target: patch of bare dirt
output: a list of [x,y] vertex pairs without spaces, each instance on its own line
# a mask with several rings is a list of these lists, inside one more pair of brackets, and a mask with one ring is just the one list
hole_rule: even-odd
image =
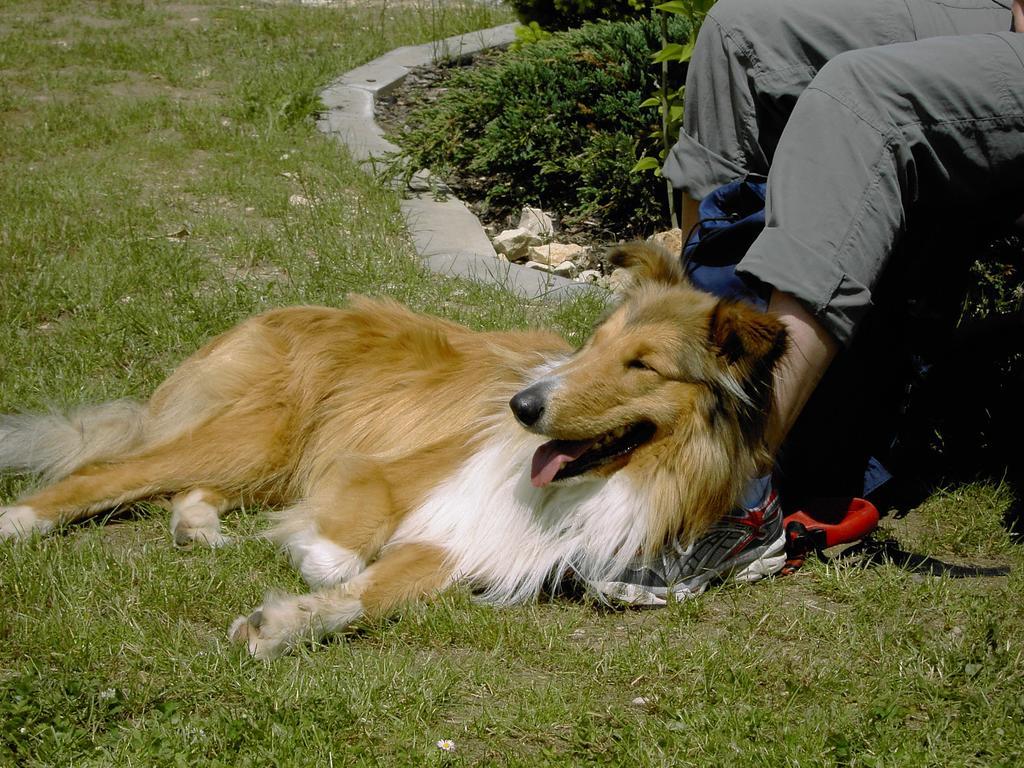
[[185,3],[175,3],[159,4],[160,11],[174,17],[171,21],[172,23],[188,25],[191,24],[201,23],[209,20],[211,13],[211,6]]
[[174,100],[183,101],[191,99],[197,96],[199,92],[170,85],[158,75],[146,74],[135,72],[126,72],[121,80],[106,84],[105,88],[110,95],[119,98],[143,100],[151,98],[168,97]]

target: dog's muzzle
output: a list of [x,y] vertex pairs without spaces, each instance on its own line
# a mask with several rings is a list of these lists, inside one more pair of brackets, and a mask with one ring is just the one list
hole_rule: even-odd
[[548,381],[540,381],[519,392],[510,400],[509,405],[517,420],[525,427],[530,428],[535,426],[543,416],[553,384]]

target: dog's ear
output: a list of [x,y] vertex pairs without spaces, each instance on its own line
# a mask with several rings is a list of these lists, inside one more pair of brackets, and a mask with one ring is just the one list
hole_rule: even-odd
[[760,377],[769,372],[787,348],[787,336],[784,324],[774,315],[757,310],[741,302],[720,300],[710,314],[709,339],[714,348],[730,367],[737,371],[741,380]]
[[637,284],[650,281],[673,285],[678,285],[686,282],[680,258],[669,253],[660,246],[640,241],[614,246],[608,253],[608,259],[613,266],[626,269]]

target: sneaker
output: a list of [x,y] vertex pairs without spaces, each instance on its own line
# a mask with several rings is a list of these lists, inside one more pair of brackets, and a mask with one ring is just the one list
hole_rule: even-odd
[[643,606],[665,605],[670,594],[678,601],[698,596],[713,582],[729,580],[741,582],[754,582],[779,572],[786,562],[783,516],[776,493],[767,477],[753,481],[748,488],[748,501],[752,500],[714,524],[705,534],[685,547],[678,541],[674,541],[649,559],[637,561],[611,582],[590,582],[589,587],[605,598],[630,605]]

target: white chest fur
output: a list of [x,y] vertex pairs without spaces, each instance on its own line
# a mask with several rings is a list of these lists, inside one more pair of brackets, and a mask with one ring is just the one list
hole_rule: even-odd
[[513,426],[508,430],[497,430],[450,478],[443,480],[420,506],[404,519],[389,544],[428,543],[445,549],[458,579],[468,579],[481,588],[485,600],[501,603],[517,602],[535,597],[549,575],[570,567],[587,579],[608,580],[623,569],[644,541],[647,531],[644,491],[633,487],[621,471],[607,480],[587,479],[555,483],[545,488],[534,488],[530,482],[529,469],[532,455],[542,440]]

